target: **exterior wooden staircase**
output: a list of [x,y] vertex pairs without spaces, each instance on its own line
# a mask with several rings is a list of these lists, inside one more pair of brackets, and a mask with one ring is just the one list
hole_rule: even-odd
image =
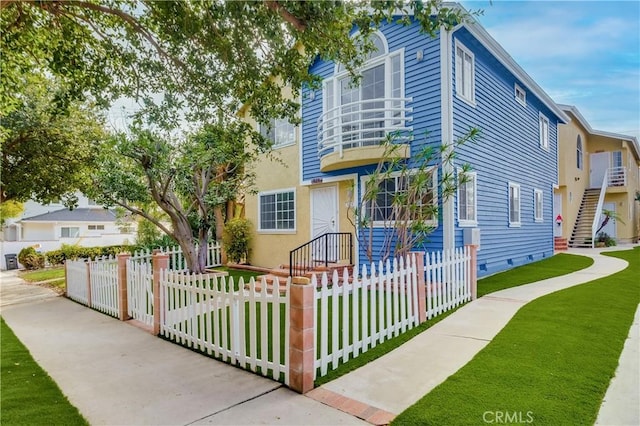
[[568,241],[566,238],[558,237],[554,237],[554,251],[563,251],[568,249]]
[[569,240],[569,247],[576,248],[589,248],[593,247],[592,242],[592,227],[597,207],[600,192],[600,188],[596,188],[594,189],[586,189],[584,193],[580,208],[572,234]]

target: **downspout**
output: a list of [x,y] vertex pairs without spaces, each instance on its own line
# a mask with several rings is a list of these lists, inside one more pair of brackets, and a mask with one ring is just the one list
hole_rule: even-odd
[[[454,136],[453,121],[453,89],[452,80],[453,76],[452,67],[452,32],[441,26],[440,33],[440,64],[441,86],[441,129],[442,145],[445,147],[442,155],[447,156],[453,149]],[[443,234],[443,249],[447,250],[455,248],[455,201],[453,196],[443,201],[442,208]],[[454,164],[442,165],[442,177],[446,174],[453,173]]]

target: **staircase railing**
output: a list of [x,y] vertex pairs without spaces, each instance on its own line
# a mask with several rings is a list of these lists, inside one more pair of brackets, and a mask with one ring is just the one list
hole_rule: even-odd
[[337,261],[349,259],[349,264],[353,264],[353,239],[351,233],[326,233],[298,247],[290,252],[289,261],[289,275],[294,277],[294,270],[297,275],[303,275],[312,270],[314,266],[322,265],[326,266],[330,263],[339,262]]
[[598,202],[596,209],[595,214],[592,225],[592,232],[591,245],[593,249],[595,247],[595,243],[596,233],[598,229],[599,225],[600,217],[602,213],[604,201],[608,183],[609,171],[605,172],[605,173],[601,187]]

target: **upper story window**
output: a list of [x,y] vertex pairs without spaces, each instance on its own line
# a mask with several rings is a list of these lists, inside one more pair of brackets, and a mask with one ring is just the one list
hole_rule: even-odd
[[266,138],[273,142],[273,147],[276,148],[290,145],[295,143],[295,126],[285,119],[274,119],[267,125],[260,125],[260,133]]
[[622,168],[623,166],[622,156],[622,152],[620,151],[613,151],[612,154],[612,167],[615,168]]
[[541,114],[539,116],[539,143],[542,148],[549,151],[549,122],[548,118]]
[[509,183],[509,227],[519,227],[521,224],[521,204],[520,185],[515,183]]
[[[366,215],[372,218],[374,224],[381,225],[401,220],[422,220],[429,225],[437,226],[437,216],[435,212],[438,206],[437,191],[437,171],[434,167],[430,172],[428,180],[419,184],[412,184],[412,175],[398,174],[379,180],[375,195],[375,199],[372,206],[370,201],[365,202],[363,209]],[[372,184],[362,177],[363,187]]]
[[475,105],[475,61],[474,54],[461,43],[456,40],[455,57],[455,75],[456,95],[460,98],[474,105]]
[[[461,170],[458,170],[458,177],[459,181],[458,188],[458,221],[459,226],[477,226],[477,181],[475,172],[467,172],[463,175]],[[464,179],[460,178],[464,175]]]
[[515,98],[521,105],[526,106],[526,91],[516,83],[514,88],[515,94]]
[[583,150],[581,136],[579,135],[577,136],[576,147],[576,163],[577,169],[582,170],[583,168]]
[[295,230],[295,191],[292,189],[287,190],[258,193],[259,203],[258,207],[259,225],[259,231],[290,231]]
[[390,131],[397,130],[404,126],[406,109],[404,95],[404,48],[389,53],[387,41],[379,31],[369,35],[375,48],[368,56],[367,60],[359,71],[360,77],[359,84],[355,85],[354,81],[342,64],[337,64],[334,76],[325,80],[323,86],[323,113],[318,126],[320,150],[333,149],[338,146],[345,148],[378,145]]

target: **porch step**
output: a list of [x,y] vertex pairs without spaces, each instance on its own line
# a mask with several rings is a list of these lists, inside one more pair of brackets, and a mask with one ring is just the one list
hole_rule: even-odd
[[[267,287],[267,293],[272,293],[277,281],[280,294],[284,294],[286,291],[286,282],[289,275],[289,265],[281,265],[277,268],[271,269],[269,273],[257,277],[255,290],[259,292],[262,290],[262,282],[264,281]],[[323,273],[327,273],[328,277],[332,275],[334,270],[338,270],[339,276],[342,277],[343,269],[347,268],[351,280],[353,269],[353,265],[339,264],[334,264],[327,266],[316,266],[312,271],[306,271],[304,274],[296,275],[311,279],[314,273],[318,279],[318,285],[320,285],[320,279]],[[296,268],[294,268],[292,273],[296,274]],[[245,285],[245,289],[249,289],[249,285]],[[300,273],[300,268],[298,268]]]
[[554,250],[557,251],[567,250],[568,248],[568,241],[566,238],[556,237],[554,239]]

